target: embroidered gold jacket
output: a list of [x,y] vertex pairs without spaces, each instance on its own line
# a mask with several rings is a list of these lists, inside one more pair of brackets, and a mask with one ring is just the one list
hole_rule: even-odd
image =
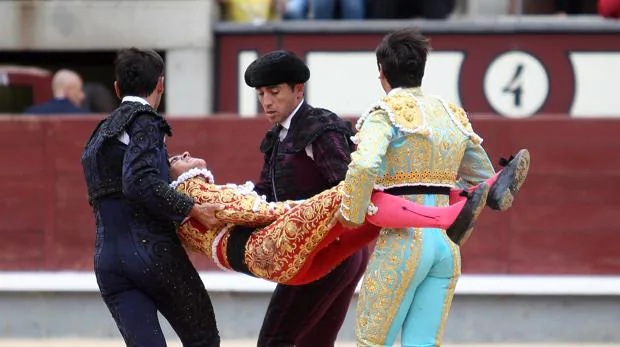
[[395,89],[361,116],[356,125],[358,132],[353,139],[358,149],[352,154],[352,158],[343,187],[344,195],[340,210],[343,217],[354,224],[362,224],[368,211],[372,189],[383,190],[394,187],[413,186],[437,186],[454,187],[459,179],[466,186],[475,185],[492,176],[495,172],[487,154],[481,146],[482,140],[473,130],[465,111],[454,104],[433,96],[425,95],[420,88]]

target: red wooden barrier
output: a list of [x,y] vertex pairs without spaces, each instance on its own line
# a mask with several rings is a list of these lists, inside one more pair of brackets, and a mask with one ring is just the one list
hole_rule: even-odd
[[[523,147],[529,148],[532,156],[532,166],[528,180],[512,209],[504,213],[488,210],[482,215],[472,239],[463,247],[463,271],[468,273],[515,274],[620,274],[620,254],[615,250],[620,242],[620,196],[617,192],[620,180],[620,161],[614,159],[620,151],[620,120],[578,120],[561,117],[538,117],[525,120],[509,120],[479,116],[473,122],[493,160]],[[0,117],[0,221],[0,270],[91,270],[92,264],[95,225],[86,195],[79,158],[85,141],[99,118],[51,117]],[[171,119],[174,136],[167,141],[171,152],[189,151],[206,159],[218,183],[256,180],[262,161],[258,146],[264,132],[270,126],[262,119],[242,119],[226,115],[204,119]],[[209,261],[199,256],[193,256],[200,269],[214,268]]]

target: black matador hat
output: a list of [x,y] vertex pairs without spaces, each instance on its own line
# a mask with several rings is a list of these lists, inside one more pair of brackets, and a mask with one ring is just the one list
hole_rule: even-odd
[[303,61],[293,53],[281,50],[277,50],[269,53],[259,58],[250,64],[245,72],[244,78],[247,85],[254,88],[277,85],[283,83],[304,83],[309,80],[310,74],[309,69]]

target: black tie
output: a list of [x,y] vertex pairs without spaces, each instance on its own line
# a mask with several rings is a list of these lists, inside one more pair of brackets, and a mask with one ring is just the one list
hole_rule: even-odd
[[279,124],[277,124],[274,130],[275,138],[275,143],[272,149],[272,153],[270,163],[270,169],[271,167],[270,174],[272,187],[273,197],[273,201],[278,201],[276,190],[275,177],[275,171],[277,155],[279,145],[280,141],[279,134],[283,127]]

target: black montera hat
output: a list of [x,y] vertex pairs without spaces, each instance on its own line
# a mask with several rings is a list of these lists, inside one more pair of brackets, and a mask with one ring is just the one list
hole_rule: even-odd
[[310,74],[309,69],[303,61],[293,53],[281,50],[277,50],[269,53],[259,58],[250,64],[245,72],[244,78],[247,85],[254,88],[276,85],[283,83],[304,83],[309,80]]

